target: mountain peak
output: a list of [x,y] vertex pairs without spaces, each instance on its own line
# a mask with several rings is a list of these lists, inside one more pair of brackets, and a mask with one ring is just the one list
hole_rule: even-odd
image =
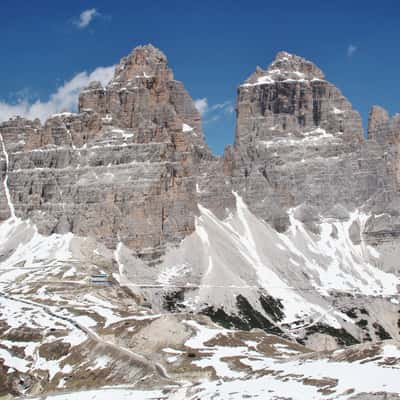
[[312,62],[304,58],[294,54],[289,53],[285,51],[279,51],[274,60],[265,71],[259,67],[256,70],[247,80],[244,86],[250,85],[267,84],[271,84],[280,81],[300,81],[323,80],[325,79],[323,72]]
[[281,73],[297,73],[300,77],[300,74],[304,75],[304,79],[324,79],[325,77],[322,71],[312,62],[300,56],[286,52],[287,51],[281,51],[277,53],[277,54],[272,64],[268,67],[268,71],[279,69]]
[[128,81],[140,77],[148,78],[150,77],[163,75],[168,81],[173,79],[172,71],[168,67],[168,61],[166,56],[162,51],[151,44],[136,47],[128,56],[122,58],[115,71],[114,81]]
[[301,58],[301,57],[283,50],[281,51],[280,51],[276,54],[275,61],[278,60],[288,59],[297,58]]

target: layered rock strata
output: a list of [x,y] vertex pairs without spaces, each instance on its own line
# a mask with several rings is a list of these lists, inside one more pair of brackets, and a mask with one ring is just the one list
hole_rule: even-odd
[[391,197],[395,190],[395,180],[379,146],[367,144],[364,138],[360,116],[337,88],[326,80],[322,72],[312,63],[300,57],[281,51],[267,70],[259,68],[238,89],[237,109],[238,113],[234,147],[227,150],[233,185],[243,195],[253,212],[279,229],[286,230],[288,221],[287,210],[301,204],[311,209],[316,208],[310,214],[315,216],[315,212],[336,215],[340,206],[350,209],[361,206],[377,194]]
[[[200,116],[182,83],[175,80],[163,52],[149,45],[137,48],[116,67],[114,79],[104,88],[99,82],[92,82],[79,96],[79,114],[64,113],[53,116],[44,123],[16,118],[0,125],[2,143],[1,168],[3,184],[0,189],[1,221],[11,216],[13,206],[17,217],[33,219],[41,233],[50,234],[70,231],[82,236],[93,236],[114,249],[120,241],[143,257],[157,258],[164,253],[166,243],[176,244],[195,230],[194,219],[200,203],[222,218],[235,208],[234,191],[242,196],[252,212],[281,231],[286,231],[289,222],[288,210],[301,205],[301,220],[316,230],[319,215],[342,217],[348,211],[365,205],[376,214],[387,212],[391,217],[395,217],[398,200],[399,164],[398,152],[400,124],[398,116],[390,118],[387,112],[376,106],[370,114],[368,141],[364,139],[360,116],[337,88],[326,80],[322,71],[308,60],[282,51],[265,71],[260,67],[238,88],[236,132],[234,146],[228,146],[222,158],[213,157],[204,141]],[[396,233],[398,224],[385,230],[371,221],[365,230],[371,242],[392,232]]]
[[[94,236],[113,249],[119,241],[136,251],[138,255],[152,259],[162,254],[166,243],[177,243],[194,230],[194,220],[197,210],[195,175],[199,161],[213,158],[204,142],[199,114],[182,83],[175,80],[163,53],[152,46],[137,47],[129,56],[122,59],[111,82],[104,89],[99,82],[93,82],[79,96],[79,114],[65,113],[53,116],[42,125],[39,121],[28,121],[18,118],[2,124],[0,129],[9,161],[7,166],[3,154],[1,167],[4,182],[7,173],[7,183],[17,218],[31,218],[43,234],[71,232],[81,236]],[[1,216],[2,221],[10,216],[3,185],[0,194]]]

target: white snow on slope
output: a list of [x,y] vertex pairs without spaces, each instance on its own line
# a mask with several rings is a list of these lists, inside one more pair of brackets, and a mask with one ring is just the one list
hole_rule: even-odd
[[[72,347],[80,345],[88,339],[87,335],[77,328],[71,323],[55,316],[51,315],[39,306],[29,302],[12,299],[5,297],[0,297],[0,321],[4,322],[9,326],[5,334],[13,330],[17,332],[22,328],[40,332],[48,336],[39,341],[23,342],[16,342],[0,340],[0,358],[4,358],[4,364],[9,367],[25,373],[31,371],[44,370],[48,370],[50,380],[59,372],[67,374],[72,370],[70,365],[59,366],[62,359],[56,360],[49,360],[39,356],[39,347],[45,343],[50,343],[57,340],[70,344]],[[13,346],[24,347],[26,359],[23,359],[12,351]],[[59,339],[49,333],[62,330],[63,334]]]
[[158,282],[161,284],[167,285],[175,279],[180,277],[187,272],[187,265],[183,264],[181,265],[175,265],[171,266],[171,268],[163,270],[158,277]]
[[318,144],[326,143],[328,141],[333,141],[338,140],[338,135],[343,134],[340,132],[336,132],[335,134],[327,133],[325,129],[317,128],[313,130],[308,132],[304,132],[302,136],[295,136],[291,133],[286,134],[287,137],[275,138],[271,140],[260,140],[256,143],[267,148],[283,147],[288,146],[293,146],[297,147],[310,145],[314,146]]
[[0,134],[0,140],[3,154],[5,158],[6,162],[6,174],[3,182],[7,201],[8,206],[11,214],[11,218],[15,220],[15,211],[14,206],[12,202],[10,192],[8,186],[8,180],[9,162],[9,158],[8,153],[6,149],[2,134]]
[[[118,400],[157,400],[168,399],[168,395],[164,395],[161,390],[146,391],[130,389],[129,387],[125,388],[112,388],[111,387],[102,389],[83,391],[75,392],[57,395],[41,396],[40,399],[57,400],[107,400],[111,399]],[[39,400],[39,398],[32,398],[32,400]]]
[[[330,360],[321,354],[321,358],[303,357],[282,343],[272,344],[273,347],[283,349],[283,358],[269,357],[243,346],[210,345],[204,344],[220,335],[224,336],[231,332],[221,328],[209,328],[193,321],[186,321],[187,324],[196,330],[196,335],[184,344],[205,354],[201,359],[192,361],[193,364],[202,368],[214,368],[220,380],[204,381],[196,388],[198,399],[241,399],[245,396],[267,399],[288,398],[295,400],[313,399],[317,400],[322,399],[320,389],[329,386],[329,381],[334,392],[325,394],[322,398],[331,399],[346,399],[358,393],[385,391],[395,393],[400,392],[400,382],[398,378],[400,370],[400,350],[397,344],[384,344],[377,352],[377,356],[364,354],[360,351],[359,358],[354,361],[340,360]],[[249,367],[251,372],[244,370],[238,373],[228,359],[233,357],[240,360],[242,364]],[[304,379],[320,381],[320,385],[312,385]]]
[[193,129],[190,125],[183,123],[182,126],[182,131],[185,133],[193,131]]
[[[305,271],[313,275],[315,284],[323,294],[327,294],[329,290],[349,291],[355,294],[359,293],[372,296],[382,295],[391,296],[397,295],[397,286],[399,279],[392,274],[385,273],[371,263],[379,256],[374,249],[366,245],[362,240],[358,246],[352,242],[349,234],[351,225],[355,222],[359,224],[362,230],[368,217],[364,214],[359,212],[352,213],[347,221],[330,221],[325,219],[322,223],[320,236],[307,232],[303,224],[295,219],[292,211],[290,215],[291,228],[289,233],[279,236],[284,237],[289,250],[293,251],[295,260],[305,267]],[[332,234],[334,229],[337,234]]]
[[36,226],[29,221],[23,221],[18,218],[11,218],[0,224],[0,253],[9,256],[0,262],[0,287],[8,284],[12,284],[20,276],[31,273],[34,269],[42,270],[47,267],[52,267],[54,271],[59,263],[67,262],[71,260],[72,256],[70,249],[73,233],[62,235],[55,234],[46,237],[38,233]]
[[36,226],[29,221],[23,221],[19,219],[9,219],[0,225],[0,250],[4,252],[9,252],[13,251],[12,255],[0,264],[1,269],[14,266],[22,262],[28,267],[43,263],[45,260],[47,264],[52,261],[66,261],[71,259],[70,245],[73,234],[69,233],[64,235],[55,234],[48,236],[44,236],[38,233]]
[[245,83],[239,86],[244,87],[248,87],[261,85],[268,84],[273,84],[276,82],[272,77],[271,75],[266,74],[266,75],[258,77],[256,81],[253,83]]
[[[226,312],[236,312],[236,296],[241,294],[247,298],[252,305],[257,305],[260,293],[265,292],[283,301],[285,317],[282,322],[287,323],[306,318],[320,321],[338,328],[343,320],[348,321],[348,317],[332,308],[330,297],[331,291],[345,291],[353,295],[384,296],[389,297],[398,295],[397,286],[400,280],[394,275],[382,271],[373,264],[378,262],[377,251],[362,242],[358,245],[351,242],[349,230],[353,222],[357,222],[362,230],[368,216],[360,212],[353,212],[347,221],[322,219],[321,234],[317,235],[307,230],[303,224],[295,218],[295,209],[290,212],[290,228],[286,233],[280,233],[252,214],[240,196],[235,193],[237,209],[224,222],[218,218],[209,210],[199,205],[200,215],[196,220],[196,231],[184,240],[179,248],[170,250],[160,266],[156,280],[163,282],[168,275],[168,285],[182,285],[182,280],[178,273],[174,274],[181,265],[185,265],[184,283],[196,290],[191,295],[194,309],[204,306],[223,307]],[[141,278],[135,266],[134,282],[139,283]],[[149,277],[143,277],[143,283],[152,283]]]
[[[298,314],[318,314],[322,319],[334,325],[338,315],[332,312],[331,306],[322,302],[321,296],[329,296],[329,290],[335,289],[370,294],[389,296],[395,294],[397,279],[393,275],[384,273],[372,265],[378,254],[364,243],[355,246],[350,240],[349,229],[353,221],[359,221],[362,228],[367,216],[354,212],[347,221],[323,220],[320,235],[311,234],[295,217],[295,212],[290,213],[291,229],[284,234],[280,234],[252,214],[240,197],[236,195],[237,211],[223,222],[204,207],[200,207],[200,215],[196,221],[197,231],[185,240],[181,247],[166,255],[166,261],[160,268],[160,282],[172,285],[183,276],[179,266],[185,265],[185,279],[198,288],[195,294],[198,306],[206,303],[234,308],[234,295],[241,294],[256,302],[258,290],[263,289],[284,301],[287,322]],[[395,376],[399,372],[397,365],[390,366],[380,365],[380,361],[371,359],[367,363],[295,359],[293,350],[276,346],[286,360],[270,359],[259,353],[254,345],[223,346],[204,344],[218,335],[227,335],[231,331],[217,328],[205,327],[191,320],[188,325],[197,331],[196,336],[188,340],[185,345],[198,351],[201,357],[192,360],[193,365],[202,369],[213,367],[220,380],[202,383],[190,389],[200,399],[225,398],[240,399],[247,394],[267,399],[282,395],[296,399],[321,399],[318,387],[304,384],[303,378],[322,379],[325,375],[339,381],[335,396],[350,388],[350,374],[375,377],[365,384],[361,378],[354,381],[356,392],[375,390],[398,391]],[[40,236],[31,224],[8,220],[0,226],[0,249],[6,253],[17,240],[20,247],[0,264],[0,271],[10,276],[20,270],[28,270],[29,266],[40,267],[44,257],[47,263],[71,259],[70,246],[71,238],[67,235]],[[16,328],[25,325],[35,328],[61,328],[63,323],[33,307],[17,305],[13,300],[2,298],[0,304],[0,318]],[[171,398],[169,394],[153,391],[147,392],[115,388],[54,396],[49,398],[87,398],[100,399],[112,397],[118,398]],[[2,341],[0,358],[6,358],[6,365],[22,368],[44,368],[53,377],[59,372],[67,374],[71,367],[37,357],[35,367],[11,352],[12,344]],[[98,307],[96,314],[104,313],[105,325],[118,315],[112,303],[96,295],[84,294],[84,299],[90,307]],[[75,346],[86,340],[86,335],[75,331],[67,322],[63,328],[70,330],[63,340]],[[400,358],[398,347],[390,343],[382,347],[381,358]],[[128,274],[129,266],[121,245],[117,253],[119,264]],[[237,369],[228,361],[237,357],[248,369]],[[35,353],[35,348],[26,344],[26,355]],[[310,295],[302,289],[317,288],[317,294]],[[263,375],[264,370],[276,371],[268,375]],[[107,359],[99,359],[99,368]],[[33,256],[26,262],[28,252]],[[82,325],[88,325],[93,322],[88,320]],[[341,394],[338,399],[349,397]],[[301,278],[305,272],[309,278]]]
[[[293,400],[348,399],[358,394],[368,392],[381,392],[396,393],[400,391],[399,373],[400,348],[392,342],[376,346],[374,352],[364,351],[362,345],[350,350],[348,360],[344,354],[345,350],[329,354],[325,353],[315,354],[302,354],[296,351],[291,343],[270,335],[262,335],[251,346],[230,344],[229,335],[232,339],[236,332],[213,326],[206,326],[192,320],[182,322],[195,331],[194,335],[185,343],[185,347],[196,350],[197,356],[190,361],[193,366],[202,369],[210,369],[216,372],[217,379],[204,379],[194,384],[184,381],[179,388],[169,385],[169,391],[153,390],[145,391],[127,387],[108,387],[87,391],[83,391],[47,396],[46,399],[57,400],[71,399],[82,400],[90,399],[99,400],[112,398],[116,400],[133,399],[173,399],[177,400],[190,399],[197,399],[201,400],[257,398],[268,400],[276,400],[281,397]],[[284,351],[268,356],[257,350],[257,343]],[[173,349],[167,351],[174,353]]]
[[2,348],[0,348],[0,359],[4,359],[4,365],[19,371],[23,373],[29,371],[29,364],[27,361],[20,358],[14,356],[10,354],[10,352]]
[[[302,379],[306,378],[313,379],[323,379],[327,377],[339,381],[335,387],[336,394],[333,396],[328,396],[325,398],[336,398],[337,394],[343,394],[338,398],[347,398],[344,393],[350,389],[354,389],[356,393],[360,393],[365,392],[369,393],[383,391],[394,393],[400,393],[400,382],[398,378],[400,371],[398,363],[391,367],[389,357],[395,357],[400,360],[400,350],[396,347],[392,345],[384,345],[379,359],[363,359],[359,361],[350,362],[344,361],[334,361],[326,359],[312,360],[296,360],[275,364],[267,357],[260,361],[250,360],[243,360],[244,364],[249,365],[254,372],[263,371],[270,368],[275,369],[281,368],[283,372],[275,376],[279,379],[288,374],[298,375],[302,375]],[[282,395],[291,395],[293,399],[302,399],[298,394],[288,392],[283,381],[277,388]],[[318,398],[315,392],[311,398]],[[384,364],[384,359],[388,360],[388,365]],[[302,386],[301,380],[297,386]],[[388,352],[391,356],[386,356]]]
[[231,347],[225,346],[208,346],[204,344],[218,335],[226,335],[230,331],[216,328],[214,329],[203,326],[194,321],[185,321],[186,324],[196,330],[196,335],[189,339],[184,345],[188,347],[197,350],[201,353],[206,354],[198,360],[191,361],[193,364],[201,368],[211,367],[215,370],[217,377],[222,378],[224,377],[232,379],[237,378],[243,378],[246,374],[243,372],[233,370],[225,361],[222,361],[222,359],[239,355],[244,356],[259,356],[257,352],[250,350],[244,346],[235,346]]

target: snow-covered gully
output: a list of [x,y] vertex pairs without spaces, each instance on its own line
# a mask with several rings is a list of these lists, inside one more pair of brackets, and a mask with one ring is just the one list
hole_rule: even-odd
[[9,190],[8,183],[9,162],[9,158],[8,153],[5,146],[4,140],[2,134],[0,134],[0,138],[2,149],[6,162],[6,174],[3,182],[6,196],[9,209],[11,214],[11,218],[13,219],[17,218],[15,216],[15,211],[14,206],[11,199],[11,195]]

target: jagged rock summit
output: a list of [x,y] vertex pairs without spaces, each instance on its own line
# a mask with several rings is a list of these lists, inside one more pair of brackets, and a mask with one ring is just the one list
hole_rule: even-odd
[[269,83],[271,84],[277,81],[298,80],[296,81],[315,80],[324,80],[325,77],[322,71],[315,65],[311,62],[299,56],[284,51],[280,51],[277,55],[274,61],[268,66],[267,70],[257,67],[255,72],[250,76],[242,86]]
[[[102,88],[100,82],[94,82],[80,94],[79,107],[80,112],[89,110],[94,111],[104,116],[108,122],[119,127],[139,130],[141,136],[161,134],[162,130],[175,129],[181,130],[182,122],[193,128],[192,140],[203,146],[203,134],[199,114],[181,82],[174,80],[173,73],[168,65],[166,56],[152,45],[136,47],[129,56],[122,58],[119,64],[116,68],[114,77],[106,88]],[[180,117],[180,122],[177,121],[176,116]]]
[[[41,126],[38,121],[32,122],[17,118],[1,125],[0,130],[5,146],[2,162],[3,179],[7,178],[7,185],[17,218],[30,218],[44,234],[71,232],[81,236],[92,236],[114,249],[120,241],[144,257],[156,258],[161,254],[166,243],[177,243],[194,230],[194,216],[197,211],[194,176],[199,160],[212,157],[204,141],[199,114],[181,82],[175,80],[162,52],[149,45],[134,49],[130,56],[123,58],[116,70],[114,79],[104,88],[98,83],[91,83],[79,96],[79,114],[64,113],[53,116]],[[6,195],[3,186],[0,193],[3,220],[11,215],[5,201]],[[6,153],[10,162],[4,162]]]
[[141,76],[151,76],[164,77],[164,79],[168,81],[173,80],[173,73],[168,67],[168,63],[166,55],[162,51],[150,44],[138,47],[134,49],[131,54],[126,57],[122,58],[118,66],[116,67],[114,81],[127,82]]

